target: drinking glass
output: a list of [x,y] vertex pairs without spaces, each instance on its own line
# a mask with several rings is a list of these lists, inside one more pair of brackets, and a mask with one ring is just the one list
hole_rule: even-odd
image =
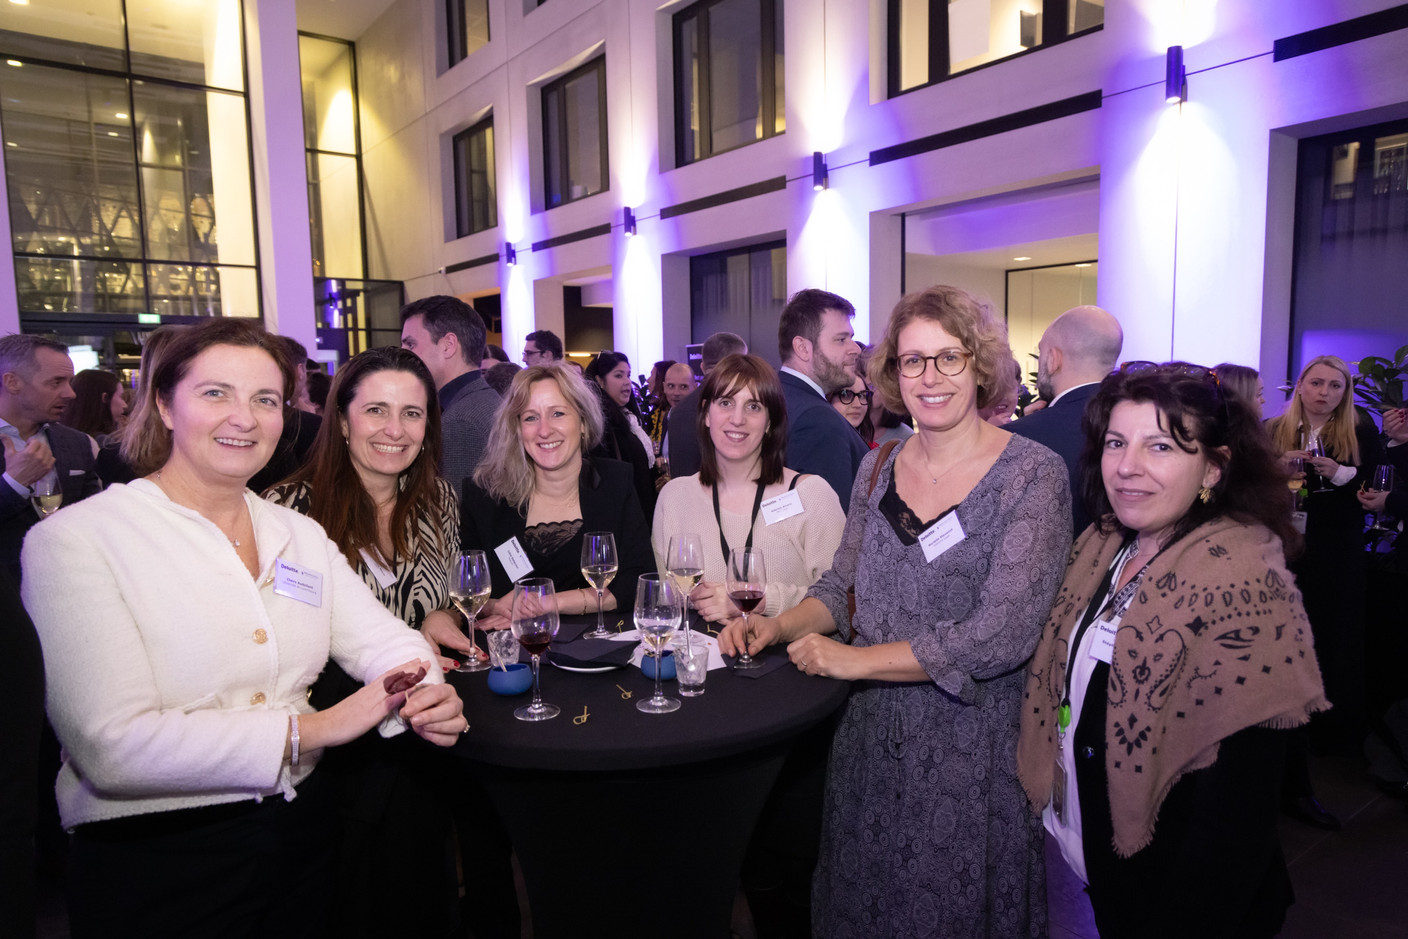
[[760,667],[760,663],[750,656],[747,648],[749,632],[749,614],[761,604],[764,599],[767,579],[764,557],[761,549],[742,547],[732,549],[729,560],[726,589],[730,598],[743,614],[744,632],[738,655],[734,662],[734,669],[752,669]]
[[[1371,481],[1367,488],[1373,491],[1382,492],[1387,492],[1393,489],[1395,482],[1395,470],[1392,465],[1382,464],[1375,466]],[[1391,530],[1383,524],[1379,513],[1375,512],[1371,529],[1377,531],[1386,531]]]
[[33,507],[41,519],[45,518],[54,513],[62,504],[62,492],[55,474],[49,474],[37,480],[32,486],[30,500]]
[[511,614],[511,627],[513,634],[530,654],[533,680],[533,699],[531,704],[514,710],[514,717],[524,721],[544,721],[555,717],[561,712],[557,706],[543,703],[540,688],[540,658],[548,649],[559,628],[559,619],[553,583],[549,578],[525,578],[515,584],[512,595]]
[[[1305,460],[1305,469],[1307,476],[1308,488],[1317,491],[1327,488],[1329,484],[1314,468],[1310,461]],[[1316,436],[1307,445],[1306,450],[1314,457],[1323,457],[1327,456],[1323,442]]]
[[684,533],[671,536],[666,557],[666,570],[681,595],[681,601],[685,609],[683,623],[685,630],[690,628],[687,614],[690,594],[703,578],[702,539],[697,533]]
[[1288,457],[1285,462],[1287,470],[1290,475],[1287,484],[1291,492],[1298,493],[1305,483],[1304,474],[1304,459],[1300,457]]
[[580,565],[583,576],[595,589],[598,601],[598,622],[595,630],[586,634],[584,638],[606,638],[610,636],[604,625],[604,592],[614,578],[619,568],[619,563],[614,534],[610,532],[590,532],[583,535]]
[[702,641],[692,644],[676,641],[674,645],[674,653],[678,686],[680,696],[698,696],[704,694],[710,653],[708,645]]
[[654,696],[636,703],[637,710],[647,713],[658,714],[671,712],[681,707],[680,700],[664,697],[661,687],[661,654],[668,648],[680,621],[681,609],[678,593],[668,576],[653,572],[638,577],[635,610],[635,621],[642,641],[648,652],[656,658]]
[[519,659],[520,643],[510,630],[486,631],[488,643],[491,668],[505,670],[508,665],[517,663]]
[[454,604],[466,618],[466,629],[473,651],[465,656],[463,662],[455,671],[472,672],[487,670],[491,665],[480,659],[475,639],[475,624],[477,616],[490,599],[491,575],[487,557],[483,550],[473,549],[460,555],[450,575],[449,595]]

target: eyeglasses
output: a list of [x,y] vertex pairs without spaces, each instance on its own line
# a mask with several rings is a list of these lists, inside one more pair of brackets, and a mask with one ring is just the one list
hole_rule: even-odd
[[914,353],[901,354],[898,358],[898,369],[901,376],[912,379],[921,377],[924,373],[928,362],[933,361],[936,370],[941,374],[950,377],[958,376],[966,369],[972,353],[956,349],[946,349],[932,356],[925,356]]
[[832,398],[841,402],[842,404],[849,405],[858,397],[862,397],[867,404],[873,400],[873,392],[869,390],[857,391],[850,389],[846,389],[832,393]]

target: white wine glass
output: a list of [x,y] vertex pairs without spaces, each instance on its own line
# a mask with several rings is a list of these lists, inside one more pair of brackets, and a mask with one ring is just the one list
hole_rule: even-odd
[[701,535],[694,533],[683,533],[671,536],[666,557],[666,571],[680,595],[680,599],[684,608],[683,627],[687,632],[689,628],[688,611],[689,597],[693,590],[701,582],[703,575],[703,556]]
[[726,588],[730,599],[743,614],[744,630],[734,668],[740,670],[759,668],[761,663],[751,657],[748,651],[750,613],[761,604],[765,596],[767,577],[763,553],[759,548],[741,547],[732,549],[729,560]]
[[516,583],[512,592],[511,627],[513,634],[530,654],[533,682],[533,698],[531,704],[514,710],[514,716],[521,721],[542,721],[556,717],[561,712],[557,706],[543,703],[540,688],[540,657],[548,651],[552,640],[557,634],[560,622],[553,583],[549,578],[525,578]]
[[670,578],[651,571],[638,577],[634,616],[641,640],[647,650],[655,659],[655,687],[653,696],[636,704],[637,709],[645,713],[660,714],[672,712],[681,706],[680,700],[663,696],[661,684],[664,651],[668,649],[681,619],[680,598]]
[[[1379,492],[1389,492],[1393,490],[1395,483],[1395,467],[1388,464],[1381,464],[1374,467],[1371,481],[1367,488],[1372,491]],[[1375,511],[1371,530],[1382,532],[1391,530],[1383,523],[1379,513]]]
[[610,532],[590,532],[583,535],[581,555],[581,571],[583,576],[596,591],[598,602],[598,622],[595,630],[586,634],[584,638],[607,638],[611,635],[604,626],[604,593],[620,568],[614,534]]
[[41,519],[46,518],[56,512],[62,503],[62,492],[56,475],[51,473],[34,482],[31,488],[30,502]]
[[450,573],[449,595],[451,600],[466,618],[466,630],[472,649],[456,671],[467,672],[478,672],[490,668],[489,662],[481,659],[475,639],[475,625],[478,615],[490,599],[491,585],[491,573],[486,553],[482,550],[474,549],[459,555],[455,567]]

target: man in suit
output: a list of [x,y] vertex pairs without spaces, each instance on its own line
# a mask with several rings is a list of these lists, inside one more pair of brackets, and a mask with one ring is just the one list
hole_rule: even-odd
[[529,333],[525,339],[523,358],[525,368],[537,365],[545,365],[564,359],[564,349],[562,341],[556,334],[549,330],[539,330]]
[[437,387],[442,413],[442,457],[440,469],[457,494],[462,493],[462,481],[472,474],[486,448],[500,397],[485,381],[479,367],[486,350],[486,326],[472,306],[454,297],[440,295],[413,301],[402,308],[402,346],[416,354],[427,366]]
[[849,507],[854,476],[869,447],[828,401],[828,395],[854,384],[860,351],[850,322],[856,313],[852,304],[838,295],[813,288],[796,292],[784,308],[779,323],[780,380],[788,415],[786,465],[799,472],[821,475],[835,490],[844,509]]
[[75,397],[70,383],[75,369],[64,344],[36,336],[14,335],[0,338],[0,438],[4,438],[0,461],[4,481],[0,486],[0,560],[17,585],[21,580],[20,551],[25,534],[40,518],[29,500],[35,483],[44,478],[57,478],[62,494],[62,505],[69,505],[102,489],[95,467],[96,443],[87,435],[57,423],[67,403]]
[[1047,446],[1061,456],[1068,469],[1072,494],[1074,535],[1078,536],[1093,520],[1088,516],[1080,494],[1080,458],[1085,443],[1081,420],[1087,403],[1093,397],[1101,380],[1113,370],[1120,357],[1123,336],[1120,324],[1111,314],[1096,306],[1077,306],[1058,316],[1045,331],[1039,343],[1037,387],[1041,397],[1050,401],[1048,406],[1006,425],[1008,430]]
[[[701,391],[697,385],[670,408],[663,456],[668,460],[671,477],[677,478],[696,474],[700,471],[701,460],[697,424]],[[708,337],[701,347],[701,372],[705,377],[726,356],[732,354],[747,354],[748,348],[742,337],[730,332],[717,332]]]

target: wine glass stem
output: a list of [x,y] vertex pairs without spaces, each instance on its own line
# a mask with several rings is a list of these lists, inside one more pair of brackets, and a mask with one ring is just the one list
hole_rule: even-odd
[[540,656],[537,654],[530,655],[533,678],[533,687],[534,691],[531,709],[535,711],[540,710],[542,706],[539,677],[539,664]]
[[659,701],[663,699],[663,695],[661,683],[661,673],[663,666],[663,650],[655,652],[655,688],[653,700]]
[[749,614],[745,611],[743,615],[744,625],[744,632],[742,637],[741,654],[741,661],[746,663],[752,660],[748,651],[749,639]]
[[475,627],[477,616],[473,614],[467,617],[467,630],[469,642],[471,646],[470,654],[478,659],[477,647],[475,641]]
[[604,590],[598,587],[596,591],[598,602],[598,618],[597,633],[605,633],[604,618]]

